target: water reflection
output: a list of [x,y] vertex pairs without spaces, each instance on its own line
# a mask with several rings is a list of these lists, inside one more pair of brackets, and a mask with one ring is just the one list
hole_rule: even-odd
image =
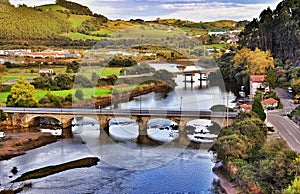
[[122,118],[114,118],[109,121],[109,135],[114,139],[120,140],[123,141],[130,140],[134,140],[138,137],[139,133],[139,128],[138,124],[134,121],[130,119]]
[[201,143],[208,143],[212,144],[217,138],[220,132],[221,128],[218,124],[213,121],[209,120],[200,119],[196,120],[195,120],[188,122],[186,127],[187,131],[188,137],[191,141]]
[[164,142],[169,142],[174,140],[178,138],[179,134],[178,127],[177,123],[174,122],[166,119],[153,119],[149,121],[147,125],[147,133],[150,138],[157,141]]

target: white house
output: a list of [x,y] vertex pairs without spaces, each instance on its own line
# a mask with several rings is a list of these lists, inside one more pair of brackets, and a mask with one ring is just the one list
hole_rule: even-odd
[[54,75],[55,74],[54,70],[50,69],[42,69],[40,70],[39,71],[40,76],[41,75],[46,75],[44,74],[50,75]]
[[210,30],[208,34],[211,35],[217,35],[226,34],[226,31],[224,30]]
[[268,86],[265,86],[265,80],[266,76],[264,75],[251,75],[250,78],[250,100],[252,100],[256,92],[256,91],[260,91],[264,93],[269,92],[270,90]]

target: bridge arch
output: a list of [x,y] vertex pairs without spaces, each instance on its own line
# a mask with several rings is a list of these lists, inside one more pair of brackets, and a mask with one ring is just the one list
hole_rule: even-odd
[[155,141],[164,142],[170,142],[178,139],[179,138],[179,134],[178,125],[177,123],[169,119],[163,118],[151,118],[147,123],[147,127],[146,131],[149,138]]
[[140,129],[138,128],[140,127],[138,123],[134,120],[132,118],[116,117],[117,118],[112,118],[108,120],[109,126],[108,130],[106,130],[106,133],[111,137],[114,139],[119,140],[135,140],[138,138]]

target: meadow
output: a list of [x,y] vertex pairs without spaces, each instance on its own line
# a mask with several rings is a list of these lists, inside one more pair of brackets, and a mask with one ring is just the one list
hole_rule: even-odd
[[[5,76],[4,74],[1,78],[1,82],[14,81],[15,81],[20,77],[22,77],[26,79],[32,79],[39,76],[38,73],[32,73],[32,69],[34,72],[38,72],[39,68],[37,67],[35,68],[29,68],[31,69],[23,68],[11,68]],[[91,76],[91,72],[93,71],[97,73],[98,75],[102,76],[106,76],[114,74],[118,76],[120,75],[120,70],[123,68],[114,68],[92,67],[88,67],[83,66],[81,69],[82,74],[86,76]],[[93,97],[106,96],[110,95],[111,93],[111,89],[109,88],[82,88],[82,90],[84,94],[84,99],[88,99]],[[64,97],[70,94],[74,95],[76,89],[70,89],[72,90],[51,91],[51,94]],[[1,106],[5,106],[6,99],[9,94],[9,92],[0,92],[0,104]],[[35,95],[37,100],[39,100],[44,96],[46,95],[48,91],[46,90],[36,90],[36,91]],[[50,69],[53,69],[57,74],[61,74],[65,73],[66,68],[64,67],[54,67]],[[128,89],[131,87],[125,87],[125,89],[128,88]],[[71,75],[75,75],[73,74],[68,74]]]

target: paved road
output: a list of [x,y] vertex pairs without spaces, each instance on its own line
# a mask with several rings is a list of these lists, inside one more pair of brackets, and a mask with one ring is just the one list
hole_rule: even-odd
[[300,153],[300,131],[299,126],[292,121],[286,116],[282,116],[277,113],[279,112],[271,112],[273,113],[269,113],[267,118],[268,122],[272,123],[274,127],[278,132],[278,133],[287,143],[291,149]]
[[283,103],[283,109],[287,111],[289,111],[295,109],[294,100],[293,102],[294,97],[293,94],[289,93],[288,93],[286,89],[278,88],[275,89],[277,95],[281,100],[282,105]]
[[300,152],[300,127],[291,120],[285,114],[296,107],[293,103],[293,95],[287,92],[286,89],[276,88],[275,90],[279,98],[280,98],[284,108],[282,110],[278,110],[270,111],[267,115],[267,121],[271,123],[278,132],[278,133],[287,143],[291,149],[295,151]]

